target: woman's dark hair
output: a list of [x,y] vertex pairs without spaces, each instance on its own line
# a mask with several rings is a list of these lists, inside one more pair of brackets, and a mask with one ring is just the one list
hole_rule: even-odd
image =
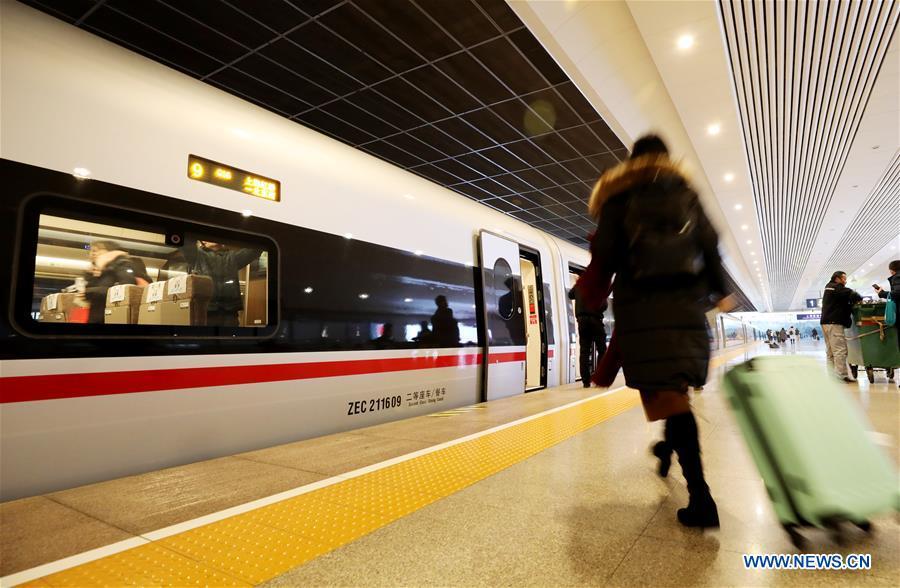
[[650,154],[668,154],[668,150],[666,145],[660,137],[654,134],[649,134],[640,138],[635,142],[630,155],[631,159]]
[[889,264],[888,269],[900,273],[900,259],[896,260],[892,260]]

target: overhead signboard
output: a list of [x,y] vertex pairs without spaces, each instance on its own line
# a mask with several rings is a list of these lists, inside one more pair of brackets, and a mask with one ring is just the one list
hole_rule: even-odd
[[821,320],[821,313],[811,313],[799,314],[799,312],[796,316],[796,321],[811,320]]
[[820,308],[821,306],[821,299],[817,298],[813,298],[815,299],[806,299],[806,307],[809,308]]
[[187,174],[189,179],[214,185],[238,191],[268,200],[278,202],[281,194],[279,181],[210,160],[194,155],[189,155]]

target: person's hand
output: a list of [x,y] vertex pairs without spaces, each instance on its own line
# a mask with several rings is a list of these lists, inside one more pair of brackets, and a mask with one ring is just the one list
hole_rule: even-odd
[[737,302],[735,296],[731,294],[719,300],[716,306],[719,311],[725,313],[729,312],[737,307]]
[[878,285],[876,284],[872,286],[876,292],[879,292],[883,289]]

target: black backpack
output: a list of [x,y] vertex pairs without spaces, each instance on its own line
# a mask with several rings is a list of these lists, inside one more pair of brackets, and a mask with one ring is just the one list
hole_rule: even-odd
[[633,279],[637,281],[678,278],[699,275],[704,268],[704,260],[699,235],[700,204],[695,193],[683,183],[673,190],[670,186],[655,182],[637,190],[630,195],[625,214],[624,226],[628,241],[628,268]]

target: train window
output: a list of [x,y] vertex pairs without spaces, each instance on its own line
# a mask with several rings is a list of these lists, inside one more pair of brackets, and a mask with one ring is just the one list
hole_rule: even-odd
[[551,345],[555,344],[555,331],[553,321],[553,314],[552,310],[553,306],[550,290],[550,285],[547,283],[543,283],[544,304],[546,319],[547,343]]
[[498,313],[502,319],[509,320],[513,315],[516,307],[515,294],[515,278],[512,273],[511,267],[506,260],[502,258],[498,258],[493,268],[494,294]]
[[87,211],[75,201],[51,197],[53,204],[32,211],[33,248],[30,253],[32,281],[29,315],[38,323],[32,330],[42,334],[76,334],[86,336],[162,336],[184,334],[203,336],[254,336],[276,321],[277,312],[270,312],[271,284],[270,260],[274,248],[270,242],[224,229],[199,226],[117,209],[87,205]]

